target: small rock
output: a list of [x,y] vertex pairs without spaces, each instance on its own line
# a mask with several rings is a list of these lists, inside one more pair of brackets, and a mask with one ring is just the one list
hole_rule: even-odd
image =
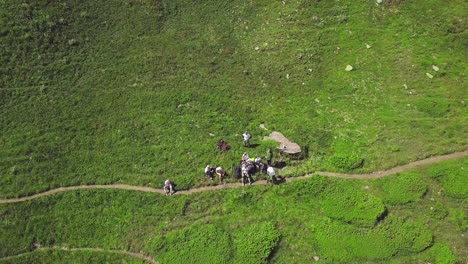
[[209,135],[213,137],[214,136],[216,136],[212,133],[209,133]]
[[432,201],[436,200],[432,197],[429,199]]
[[258,47],[255,47],[256,52],[257,51],[261,49],[257,46]]
[[439,67],[438,67],[434,65],[432,65],[432,69],[437,72],[438,70],[439,72]]
[[434,206],[433,208],[431,205],[430,210],[434,210]]
[[301,53],[299,56],[298,54],[298,59],[302,59],[303,57],[303,55]]
[[70,46],[75,46],[79,44],[78,40],[74,39],[70,39],[69,38],[68,43]]
[[370,45],[366,43],[366,48],[368,49],[372,47]]
[[369,186],[367,185],[364,187],[367,191],[369,188]]
[[288,74],[286,74],[286,78],[289,79],[290,77],[290,75]]
[[266,130],[268,130],[265,126],[264,124],[260,124],[260,128]]
[[379,4],[380,4],[384,1],[382,0],[378,0],[376,1],[378,5]]
[[310,68],[307,70],[310,72],[314,71]]
[[408,89],[408,86],[405,84],[402,86],[406,89]]
[[345,69],[347,72],[348,70],[348,72],[353,70],[353,67],[351,65],[347,65]]
[[431,79],[434,77],[432,74],[428,73],[425,73],[427,74],[425,75]]
[[320,101],[317,97],[314,101],[317,103],[320,103]]
[[407,103],[407,107],[410,107],[412,105],[408,104]]
[[320,259],[320,257],[318,256],[313,256],[313,258],[315,261],[319,261]]

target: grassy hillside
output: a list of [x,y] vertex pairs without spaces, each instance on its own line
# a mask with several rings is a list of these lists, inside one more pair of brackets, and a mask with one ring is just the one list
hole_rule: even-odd
[[[15,204],[0,204],[0,258],[30,252],[38,243],[42,247],[90,248],[101,248],[105,250],[124,250],[146,254],[163,263],[312,263],[315,256],[321,263],[466,263],[468,259],[467,247],[468,215],[466,208],[467,192],[461,197],[453,194],[466,189],[468,159],[464,158],[375,180],[345,180],[317,176],[306,180],[272,186],[257,186],[168,197],[160,195],[128,191],[104,190],[83,190],[63,193]],[[32,262],[61,263],[67,259],[71,263],[78,260],[113,261],[114,254],[88,254],[77,252],[73,254],[61,251],[36,251],[32,254],[24,254],[17,259]],[[447,186],[447,180],[458,176],[460,180]],[[405,186],[404,191],[388,188],[388,186]]]
[[[244,151],[240,135],[245,130],[251,131],[256,148],[247,150],[254,156],[264,155],[266,148],[276,144],[261,140],[275,129],[309,150],[307,158],[297,166],[300,173],[321,169],[348,172],[351,168],[346,165],[349,160],[365,161],[355,171],[373,171],[433,155],[466,149],[468,129],[466,62],[468,41],[466,16],[467,2],[462,0],[386,1],[379,5],[374,1],[254,1],[123,0],[91,1],[1,0],[0,8],[0,196],[7,197],[29,194],[59,186],[100,183],[125,183],[138,185],[159,186],[165,178],[173,178],[184,188],[206,184],[201,172],[207,163],[231,167]],[[214,146],[219,137],[227,140],[233,148],[227,153],[219,155]],[[352,65],[352,72],[345,71],[346,65]],[[262,122],[270,131],[259,129]]]

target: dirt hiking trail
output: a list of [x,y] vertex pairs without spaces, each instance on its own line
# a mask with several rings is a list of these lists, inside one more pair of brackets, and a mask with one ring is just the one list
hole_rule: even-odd
[[[424,166],[441,161],[460,158],[468,156],[468,150],[465,151],[452,153],[447,155],[435,156],[425,159],[409,163],[405,165],[398,166],[387,170],[375,172],[367,174],[349,174],[329,172],[323,172],[319,171],[304,176],[287,178],[287,182],[306,179],[317,175],[331,177],[335,177],[349,179],[373,179],[387,176],[415,168]],[[62,187],[25,197],[17,198],[0,199],[0,203],[14,203],[26,201],[63,192],[82,189],[118,189],[164,194],[163,190],[150,187],[136,186],[121,184],[111,184],[109,185],[85,185]],[[187,195],[202,192],[216,190],[242,187],[242,183],[239,182],[235,183],[230,183],[213,186],[209,186],[201,187],[184,191],[177,191],[176,195],[184,194]],[[263,185],[267,184],[265,179],[254,182],[254,185]]]
[[136,258],[146,261],[148,263],[155,264],[159,264],[156,260],[149,256],[144,255],[140,253],[128,252],[129,251],[119,250],[111,250],[99,248],[70,248],[54,246],[52,247],[39,247],[32,251],[23,253],[16,255],[0,258],[0,260],[11,260],[15,258],[34,253],[34,252],[39,251],[49,251],[58,250],[70,252],[83,251],[88,251],[100,253],[111,253],[130,256]]

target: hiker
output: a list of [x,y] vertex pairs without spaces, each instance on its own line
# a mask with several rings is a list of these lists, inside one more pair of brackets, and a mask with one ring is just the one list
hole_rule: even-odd
[[246,151],[242,156],[242,161],[246,161],[250,159],[250,157],[248,153]]
[[247,131],[246,131],[242,134],[244,141],[244,146],[246,147],[250,147],[250,140],[251,136],[249,132]]
[[174,194],[174,186],[172,180],[168,179],[164,182],[164,189],[165,195],[170,195]]
[[229,145],[222,139],[220,139],[217,143],[217,148],[222,151],[225,151],[229,149]]
[[264,167],[264,163],[262,161],[261,157],[258,157],[254,159],[255,170],[258,174],[259,173],[263,172]]
[[267,176],[266,179],[267,183],[275,183],[276,179],[276,174],[274,168],[272,166],[268,166],[267,172]]
[[212,167],[208,164],[205,168],[205,175],[209,177],[211,181],[212,180],[214,179],[214,168]]
[[267,161],[267,165],[269,166],[273,165],[270,163],[272,163],[273,153],[271,148],[268,148],[266,157]]
[[242,176],[242,172],[241,165],[236,165],[234,169],[234,172],[233,177],[236,179],[240,179]]
[[243,163],[242,168],[242,186],[245,186],[245,184],[248,180],[250,186],[252,183],[249,170],[250,169],[247,163]]
[[217,169],[215,170],[217,175],[219,176],[220,182],[223,182],[223,180],[225,176],[226,173],[222,167],[219,166],[215,168]]

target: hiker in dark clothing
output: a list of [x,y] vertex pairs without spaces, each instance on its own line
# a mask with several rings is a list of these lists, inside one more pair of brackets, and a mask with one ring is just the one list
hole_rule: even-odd
[[272,161],[273,157],[273,153],[271,149],[272,148],[268,148],[266,157],[268,166],[271,166]]

